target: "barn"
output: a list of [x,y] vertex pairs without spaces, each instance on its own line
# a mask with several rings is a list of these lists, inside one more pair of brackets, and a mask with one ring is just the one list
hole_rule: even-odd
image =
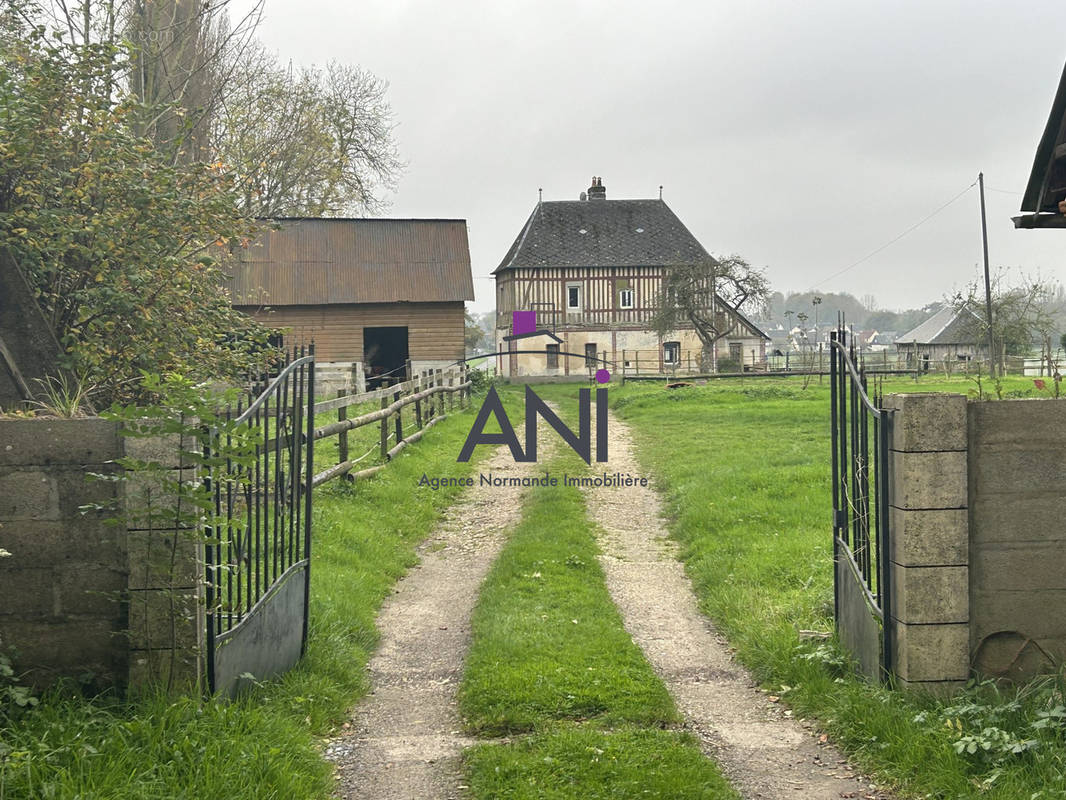
[[445,367],[464,357],[464,303],[474,298],[466,221],[457,219],[284,218],[270,221],[273,227],[242,251],[228,284],[233,305],[269,327],[284,329],[287,343],[315,342],[318,363],[335,375],[350,373],[352,385],[378,385],[402,380],[412,371]]

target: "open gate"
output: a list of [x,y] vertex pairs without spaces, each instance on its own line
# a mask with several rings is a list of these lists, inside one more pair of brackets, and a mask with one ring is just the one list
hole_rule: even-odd
[[[290,669],[303,653],[307,637],[310,570],[314,411],[314,346],[296,349],[277,375],[254,386],[246,409],[241,402],[210,435],[203,457],[211,465],[209,487],[215,517],[206,531],[206,649],[209,691],[232,697],[249,678],[260,681]],[[232,438],[247,436],[250,429],[254,445],[243,438],[246,454],[233,455]]]
[[831,336],[831,416],[834,582],[834,608],[837,632],[842,643],[857,661],[863,674],[875,680],[885,680],[891,671],[891,626],[886,619],[890,613],[889,558],[889,472],[888,459],[891,413],[880,408],[880,397],[870,400],[865,372],[856,365],[854,342],[849,343],[846,331],[841,325]]

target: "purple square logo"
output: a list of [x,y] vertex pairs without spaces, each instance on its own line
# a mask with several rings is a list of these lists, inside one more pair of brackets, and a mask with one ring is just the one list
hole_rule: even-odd
[[535,332],[536,328],[536,311],[516,311],[512,312],[513,316],[512,323],[512,335],[521,335]]

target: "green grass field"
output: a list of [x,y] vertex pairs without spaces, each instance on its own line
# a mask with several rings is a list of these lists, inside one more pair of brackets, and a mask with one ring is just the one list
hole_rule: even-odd
[[[828,381],[806,387],[796,378],[723,381],[673,391],[646,384],[612,388],[613,407],[634,428],[640,459],[666,497],[673,535],[682,543],[685,564],[703,609],[729,638],[739,657],[767,687],[785,698],[800,715],[813,716],[864,766],[912,796],[942,798],[985,797],[1009,800],[1065,796],[1066,729],[1063,725],[1063,679],[1055,676],[1016,691],[979,686],[948,702],[871,686],[854,677],[834,643],[800,643],[798,629],[832,631],[829,414]],[[895,379],[885,381],[883,392],[942,391],[971,392],[975,382],[965,379]],[[1031,379],[1007,378],[1001,385],[1002,396],[1049,396],[1035,388]]]

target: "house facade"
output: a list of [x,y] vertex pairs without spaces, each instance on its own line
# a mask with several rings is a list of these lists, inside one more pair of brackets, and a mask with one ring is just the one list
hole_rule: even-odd
[[[661,337],[650,328],[666,271],[672,265],[704,261],[711,257],[663,200],[608,200],[601,180],[594,177],[592,186],[575,201],[539,201],[496,271],[496,349],[509,354],[497,356],[499,373],[511,377],[586,377],[603,366],[619,374],[667,374],[699,372],[703,347],[693,327],[683,328]],[[715,343],[719,370],[764,368],[768,337],[749,320],[720,299],[714,312],[732,331]],[[523,330],[514,329],[515,312],[536,315]]]
[[466,224],[464,220],[297,218],[276,220],[278,227],[268,231],[241,253],[228,285],[233,305],[270,327],[284,330],[287,344],[315,341],[317,361],[336,376],[350,374],[349,384],[358,390],[372,386],[404,380],[408,372],[445,367],[464,357],[464,302],[474,298]]

